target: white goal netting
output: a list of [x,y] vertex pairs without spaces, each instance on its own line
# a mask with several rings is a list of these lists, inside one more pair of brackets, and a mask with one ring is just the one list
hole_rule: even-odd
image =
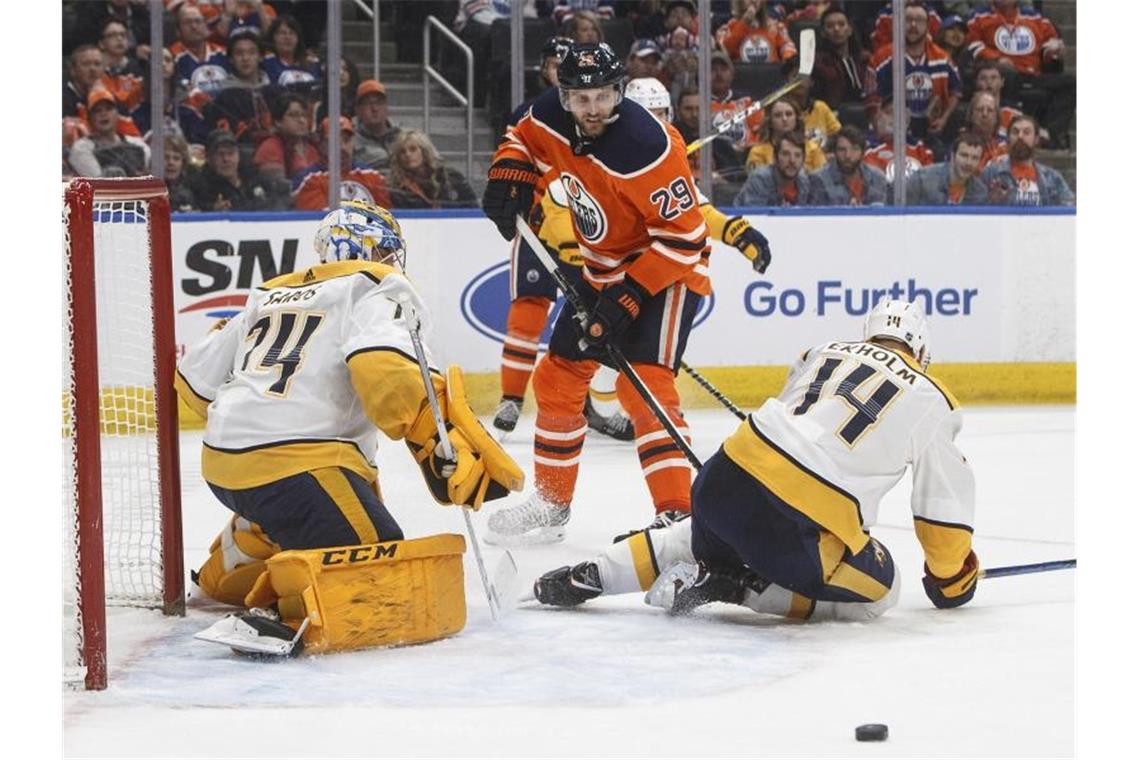
[[99,451],[78,447],[73,422],[78,380],[75,353],[79,340],[71,329],[75,309],[70,284],[74,255],[85,255],[85,245],[77,245],[83,234],[65,203],[64,214],[65,289],[63,426],[64,446],[65,676],[68,681],[81,681],[85,673],[82,589],[97,569],[89,556],[81,562],[79,534],[82,521],[96,519],[80,506],[77,496],[77,468],[81,458],[98,458],[102,491],[103,576],[106,605],[161,606],[163,601],[162,534],[157,430],[155,412],[156,371],[147,200],[94,202],[92,211],[98,369]]

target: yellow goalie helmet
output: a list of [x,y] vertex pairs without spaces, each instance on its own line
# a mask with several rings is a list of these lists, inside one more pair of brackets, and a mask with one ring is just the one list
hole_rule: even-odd
[[362,260],[378,262],[404,269],[406,253],[400,225],[388,210],[380,206],[360,200],[342,201],[338,208],[331,211],[322,219],[314,240],[314,247],[322,263],[349,260]]

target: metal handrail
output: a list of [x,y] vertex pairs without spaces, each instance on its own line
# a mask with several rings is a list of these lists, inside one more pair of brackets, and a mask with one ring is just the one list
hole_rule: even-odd
[[366,16],[372,20],[373,26],[373,78],[379,81],[380,77],[379,73],[380,69],[380,21],[379,4],[380,0],[374,0],[371,8],[362,0],[354,0],[354,3]]
[[[429,15],[425,20],[423,27],[423,54],[424,132],[430,134],[430,80],[434,80],[450,95],[466,108],[466,125],[467,131],[466,154],[466,176],[470,181],[473,171],[473,102],[474,58],[472,49],[466,44],[435,16]],[[466,97],[454,87],[430,64],[431,56],[431,27],[436,28],[445,38],[461,49],[466,59]]]

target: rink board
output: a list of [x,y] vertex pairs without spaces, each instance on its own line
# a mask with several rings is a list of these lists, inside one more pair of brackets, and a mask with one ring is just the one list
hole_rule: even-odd
[[[717,241],[710,264],[715,294],[702,305],[684,358],[715,382],[731,385],[745,404],[778,388],[783,366],[810,345],[843,336],[858,337],[867,310],[882,296],[917,300],[929,312],[933,353],[951,387],[966,402],[1071,402],[1075,395],[1075,214],[1070,210],[1012,214],[984,208],[937,214],[880,210],[839,210],[745,213],[771,241],[774,261],[765,275],[756,274],[736,250]],[[460,364],[473,377],[479,407],[493,402],[509,298],[510,267],[508,245],[478,210],[446,213],[405,212],[399,215],[408,244],[408,270],[432,311],[437,360]],[[177,340],[181,348],[200,340],[217,319],[241,310],[250,290],[273,276],[318,263],[311,241],[321,214],[234,214],[176,215],[172,232]],[[770,368],[749,377],[749,369]]]

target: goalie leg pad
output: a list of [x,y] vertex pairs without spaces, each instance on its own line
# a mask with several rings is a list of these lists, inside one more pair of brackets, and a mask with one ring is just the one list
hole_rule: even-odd
[[206,595],[222,603],[238,606],[243,606],[245,597],[265,568],[265,561],[282,549],[270,540],[258,525],[235,514],[225,528],[215,539],[210,548],[210,554],[193,579]]
[[462,557],[466,547],[462,535],[442,534],[418,539],[365,545],[281,552],[266,562],[266,569],[244,602],[250,607],[265,607],[276,602],[283,623],[296,630],[308,619],[303,638],[306,651],[315,653],[352,650],[370,647],[422,643],[452,635],[464,629],[466,614]]

